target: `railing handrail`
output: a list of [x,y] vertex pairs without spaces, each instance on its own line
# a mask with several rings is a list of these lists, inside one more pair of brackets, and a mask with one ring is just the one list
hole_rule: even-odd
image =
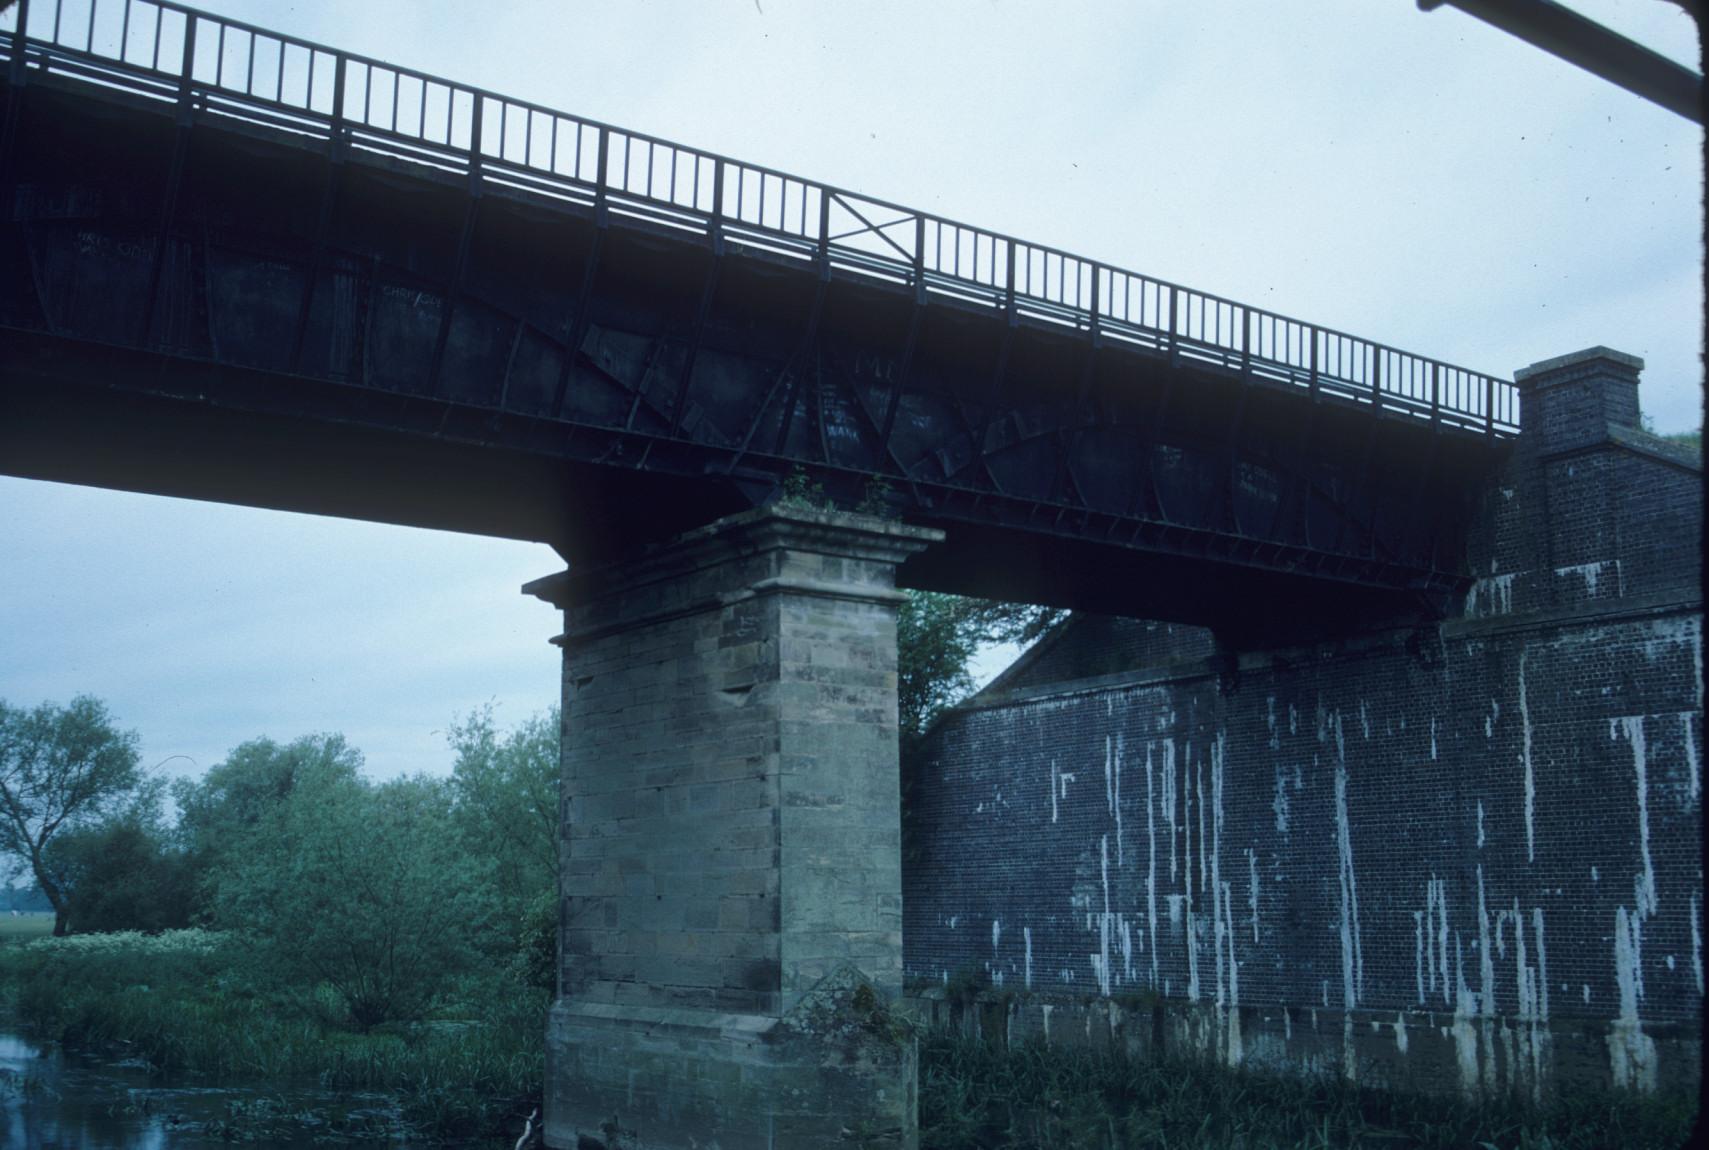
[[[775,236],[792,252],[811,246],[812,258],[865,274],[894,274],[924,290],[971,292],[1013,312],[1126,338],[1236,369],[1347,392],[1356,400],[1504,436],[1517,429],[1516,387],[1505,379],[1250,304],[890,201],[517,98],[166,0],[86,0],[86,33],[81,49],[60,33],[67,0],[19,0],[12,10],[13,31],[0,31],[16,79],[34,48],[43,67],[55,57],[94,61],[106,68],[177,82],[180,90],[325,125],[331,129],[419,149],[417,156],[465,157],[470,169],[593,190],[599,202],[705,219],[709,229]],[[241,90],[224,80],[227,35],[249,36],[247,81]],[[1384,356],[1410,364],[1409,379],[1429,378],[1428,394],[1406,394],[1382,386]],[[152,64],[129,59],[132,13],[153,13]],[[103,4],[109,13],[123,5],[117,55],[95,51],[95,28]],[[258,42],[277,43],[273,98],[253,90]],[[197,80],[199,21],[217,35],[215,79]],[[291,48],[309,56],[301,104],[283,98]],[[409,133],[396,125],[405,81],[419,86],[418,129]],[[315,63],[318,56],[331,61],[334,88],[330,111],[316,108]],[[752,178],[760,185],[753,219],[740,199],[733,212],[725,185],[733,170],[739,188]],[[372,122],[375,74],[389,77],[392,126]],[[567,174],[557,168],[558,127],[574,128],[576,170]],[[166,12],[184,20],[182,51],[160,57]],[[552,156],[546,167],[532,157],[536,116],[551,124]],[[428,135],[428,93],[444,91],[444,140]],[[653,162],[661,148],[670,159],[670,188],[664,196],[653,194]],[[630,187],[629,157],[635,144],[645,151],[646,191]],[[685,156],[694,163],[689,203],[679,201],[676,162]],[[591,180],[582,174],[581,134],[592,131],[598,143]],[[831,202],[867,226],[831,235]],[[508,156],[510,116],[523,119],[523,159]],[[42,38],[29,11],[52,6],[53,35]],[[766,223],[767,180],[777,181],[778,226]],[[353,116],[347,91],[362,70],[362,114]],[[701,164],[711,164],[711,209],[701,207]],[[1261,327],[1255,347],[1288,345],[1292,359],[1255,353],[1254,327]],[[622,178],[606,145],[615,137],[625,142]],[[458,107],[467,107],[468,144],[456,143]],[[1443,402],[1442,376],[1457,376],[1456,398]],[[973,273],[960,272],[963,245],[971,240]],[[847,242],[860,236],[878,239],[895,252]],[[861,213],[898,213],[897,219],[874,224]],[[946,235],[954,245],[953,271],[943,254]],[[981,246],[988,248],[988,277],[980,278]],[[928,228],[938,243],[934,259],[925,251]],[[1025,288],[1017,283],[1016,258],[1025,261]],[[1123,314],[1116,311],[1117,282],[1122,283]],[[1137,286],[1140,319],[1130,317]],[[497,115],[482,115],[488,101],[497,104]],[[1045,283],[1034,288],[1035,260]],[[1050,286],[1052,260],[1056,265],[1056,290]],[[1145,319],[1149,291],[1154,322]]]

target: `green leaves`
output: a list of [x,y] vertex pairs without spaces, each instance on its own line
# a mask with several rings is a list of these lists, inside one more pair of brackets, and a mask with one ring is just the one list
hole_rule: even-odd
[[905,743],[919,739],[941,712],[966,698],[974,690],[967,664],[986,643],[1031,643],[1067,615],[1063,609],[973,599],[936,592],[910,591],[898,614],[898,688],[900,727]]
[[30,868],[56,912],[55,934],[66,931],[65,886],[48,868],[47,846],[56,835],[97,821],[119,809],[145,781],[138,764],[138,740],[135,733],[117,730],[103,703],[90,696],[77,696],[65,708],[48,702],[26,711],[0,700],[0,852],[11,854]]

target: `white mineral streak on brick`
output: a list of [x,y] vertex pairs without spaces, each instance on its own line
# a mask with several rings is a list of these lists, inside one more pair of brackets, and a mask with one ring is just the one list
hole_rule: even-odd
[[1106,801],[1108,810],[1113,818],[1115,814],[1115,804],[1113,784],[1113,739],[1112,735],[1106,735],[1104,770],[1106,785]]
[[991,934],[994,957],[999,949],[1001,933],[1001,924],[999,919],[992,919],[992,925]]
[[1030,990],[1032,985],[1032,941],[1030,927],[1026,925],[1023,929],[1024,951],[1024,987]]
[[1533,907],[1532,912],[1533,929],[1537,954],[1537,983],[1539,994],[1537,1001],[1538,1017],[1546,1023],[1549,1018],[1549,997],[1544,929],[1544,913],[1541,907]]
[[1697,894],[1693,894],[1690,899],[1690,925],[1692,937],[1692,964],[1696,987],[1701,997],[1705,992],[1702,952],[1701,902]]
[[1523,732],[1521,758],[1523,770],[1524,813],[1527,847],[1527,862],[1534,862],[1534,823],[1535,787],[1532,752],[1533,732],[1529,711],[1526,678],[1527,650],[1522,649],[1518,667],[1518,693]]
[[1583,1001],[1588,1005],[1591,1001],[1591,992],[1588,984],[1581,984]]
[[1477,803],[1477,847],[1481,850],[1486,844],[1485,826],[1485,810],[1481,798]]
[[1274,794],[1272,806],[1275,816],[1276,831],[1285,835],[1289,831],[1290,805],[1287,789],[1287,779],[1284,767],[1278,763],[1274,769]]
[[1269,735],[1268,744],[1270,750],[1279,750],[1279,738],[1275,706],[1275,696],[1268,696],[1266,702],[1266,724]]
[[1247,848],[1246,852],[1249,865],[1249,902],[1251,913],[1251,922],[1254,944],[1259,943],[1259,884],[1258,871],[1256,863],[1256,851],[1252,848]]
[[1616,909],[1615,926],[1615,968],[1621,1013],[1610,1025],[1608,1040],[1613,1080],[1616,1087],[1629,1087],[1648,1092],[1654,1091],[1656,1083],[1656,1047],[1653,1039],[1643,1033],[1637,1002],[1643,997],[1641,958],[1641,932],[1642,910],[1629,913],[1625,905]]
[[1616,581],[1616,594],[1620,592],[1621,574],[1620,561],[1615,559],[1557,568],[1553,571],[1558,578],[1575,577],[1582,580],[1587,598],[1597,597],[1599,583],[1607,568],[1612,566]]
[[1207,868],[1203,776],[1203,757],[1194,766],[1194,783],[1198,822],[1199,864],[1199,892],[1204,893],[1207,881]]
[[1423,911],[1411,911],[1415,926],[1415,975],[1417,1003],[1425,1003],[1424,960],[1424,944]]
[[1052,759],[1050,765],[1050,793],[1052,812],[1052,824],[1057,823],[1059,814],[1058,805],[1058,772],[1056,760]]
[[1343,1008],[1351,1011],[1357,1004],[1363,991],[1362,956],[1355,873],[1346,795],[1347,779],[1344,742],[1341,718],[1338,712],[1333,719],[1337,753],[1335,791],[1340,897],[1340,930],[1343,973]]
[[1698,751],[1692,728],[1692,720],[1698,712],[1680,712],[1684,752],[1688,769],[1688,781],[1687,792],[1689,800],[1696,801],[1700,799],[1700,765]]
[[1177,832],[1175,813],[1175,746],[1172,738],[1163,739],[1163,762],[1161,776],[1161,805],[1169,831],[1170,865],[1170,879],[1172,883],[1177,877],[1177,860],[1175,847]]
[[1291,736],[1297,734],[1298,724],[1298,712],[1296,707],[1291,702],[1289,705],[1289,732]]
[[1437,761],[1438,757],[1438,748],[1436,735],[1437,725],[1437,719],[1433,716],[1430,721],[1430,757],[1432,761]]
[[1123,960],[1123,979],[1130,983],[1133,981],[1133,968],[1132,959],[1133,949],[1132,934],[1130,925],[1123,915],[1117,914],[1117,927],[1120,937],[1120,943]]
[[1112,930],[1115,925],[1110,903],[1108,835],[1100,837],[1100,858],[1102,893],[1102,909],[1098,924],[1100,943],[1099,953],[1091,957],[1093,966],[1098,978],[1101,993],[1106,998],[1110,996],[1112,977],[1111,950]]
[[1157,942],[1157,862],[1155,820],[1153,801],[1153,769],[1151,744],[1148,743],[1146,754],[1146,808],[1148,851],[1148,867],[1146,887],[1147,897],[1147,912],[1150,946],[1151,982],[1154,989],[1158,984],[1159,964]]
[[1449,975],[1448,938],[1449,932],[1446,893],[1446,879],[1436,880],[1432,877],[1436,887],[1436,896],[1435,901],[1439,918],[1438,935],[1439,958],[1441,975],[1441,989],[1445,1005],[1451,1001]]
[[1363,738],[1368,741],[1371,736],[1371,730],[1369,721],[1367,704],[1365,700],[1360,699],[1360,719]]
[[1455,1010],[1452,1031],[1455,1044],[1461,1091],[1465,1096],[1475,1096],[1479,1089],[1479,1045],[1477,1032],[1473,1022],[1477,1009],[1476,999],[1464,981],[1463,954],[1460,937],[1456,931]]
[[1510,614],[1512,610],[1512,584],[1516,573],[1508,573],[1479,579],[1474,582],[1466,598],[1465,615],[1471,618]]
[[1042,1028],[1045,1045],[1049,1045],[1051,1040],[1050,1027],[1053,1006],[1047,1003],[1041,1005]]
[[1407,1026],[1404,1013],[1398,1011],[1393,1025],[1397,1050],[1402,1055],[1407,1054],[1408,1046]]
[[1493,1016],[1495,1012],[1494,961],[1490,933],[1490,920],[1485,901],[1485,887],[1483,867],[1480,863],[1477,868],[1478,890],[1479,957],[1480,993],[1480,1013],[1485,1016]]
[[1655,877],[1650,848],[1650,835],[1647,794],[1647,753],[1643,716],[1627,716],[1619,719],[1620,727],[1633,749],[1634,770],[1637,802],[1640,858],[1643,870],[1637,879],[1635,913],[1646,918],[1656,912],[1658,904]]
[[1112,806],[1116,827],[1117,859],[1119,867],[1125,867],[1125,854],[1123,842],[1123,821],[1121,797],[1121,777],[1124,745],[1122,734],[1117,734],[1115,739],[1113,797]]

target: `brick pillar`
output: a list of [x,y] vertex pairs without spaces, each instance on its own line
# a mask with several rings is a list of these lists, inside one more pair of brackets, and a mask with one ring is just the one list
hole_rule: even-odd
[[1606,440],[1609,426],[1639,428],[1638,380],[1645,363],[1638,357],[1600,346],[1532,364],[1513,373],[1520,391],[1522,435],[1533,438],[1539,453],[1550,454]]
[[564,609],[562,897],[559,993],[547,1032],[546,1141],[560,1149],[915,1146],[915,1046],[887,1012],[901,992],[901,889],[894,567],[942,533],[839,512],[768,508],[729,517],[622,563],[537,580],[526,589]]

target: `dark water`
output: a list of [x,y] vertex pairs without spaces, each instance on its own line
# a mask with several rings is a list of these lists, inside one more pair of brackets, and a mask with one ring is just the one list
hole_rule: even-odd
[[37,1047],[14,1032],[0,1031],[0,1149],[11,1150],[205,1150],[233,1145],[290,1150],[348,1143],[357,1133],[382,1136],[396,1124],[396,1114],[383,1096],[340,1094],[308,1088],[215,1086],[154,1076],[144,1067],[122,1061],[89,1059]]

